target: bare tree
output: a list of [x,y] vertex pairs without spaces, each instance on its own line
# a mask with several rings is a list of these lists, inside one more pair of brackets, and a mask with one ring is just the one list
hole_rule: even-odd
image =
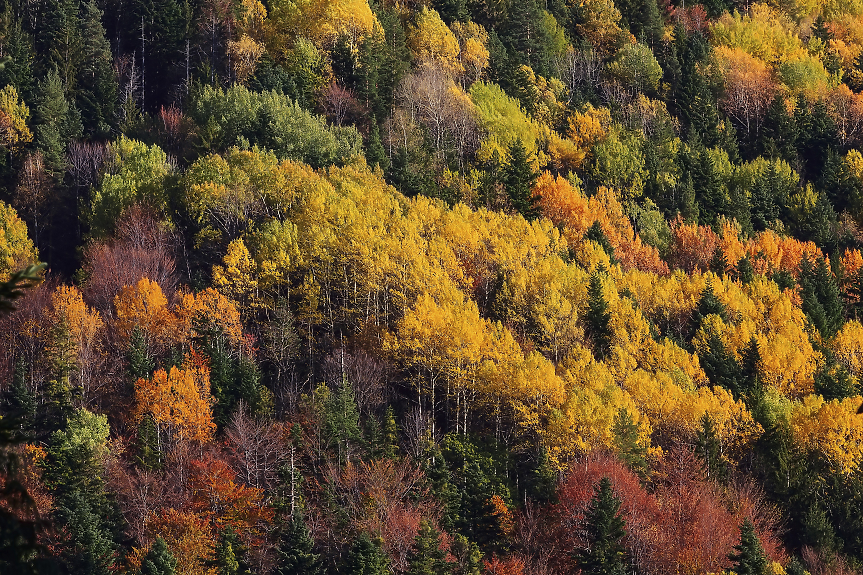
[[389,370],[388,366],[372,356],[361,350],[355,355],[347,353],[342,349],[338,349],[326,358],[323,365],[323,372],[325,380],[334,389],[344,378],[351,384],[358,407],[363,414],[368,415],[375,409],[383,405],[386,400],[386,378]]
[[18,181],[13,198],[12,204],[18,211],[30,224],[34,242],[38,247],[42,220],[49,196],[53,188],[51,179],[46,172],[41,152],[36,151],[27,153],[19,174]]
[[237,457],[236,472],[247,485],[266,490],[272,489],[279,484],[279,468],[288,459],[289,451],[283,439],[285,431],[280,423],[269,423],[250,417],[242,403],[234,413],[225,434]]

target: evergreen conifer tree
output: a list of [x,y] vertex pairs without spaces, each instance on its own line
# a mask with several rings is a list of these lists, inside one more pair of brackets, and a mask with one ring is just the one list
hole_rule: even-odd
[[389,575],[389,559],[382,548],[380,539],[373,539],[363,531],[351,546],[346,563],[346,575]]
[[598,244],[606,253],[609,257],[610,263],[614,264],[617,263],[614,253],[614,248],[610,243],[601,226],[600,222],[597,219],[584,234],[584,239],[592,241]]
[[530,222],[539,215],[537,204],[539,198],[534,195],[532,189],[538,178],[538,174],[534,171],[531,158],[520,139],[515,138],[508,147],[507,162],[503,169],[503,181],[507,194],[514,209]]
[[118,88],[112,66],[113,59],[101,20],[102,14],[94,0],[85,0],[81,6],[82,61],[77,73],[76,101],[80,113],[85,135],[99,139],[108,136],[116,122]]
[[706,411],[700,420],[701,426],[696,435],[695,452],[702,460],[703,467],[707,478],[719,482],[723,482],[727,476],[727,465],[722,453],[722,445],[716,432],[713,420]]
[[390,162],[382,143],[378,126],[376,119],[373,117],[371,123],[371,128],[365,153],[367,164],[372,168],[379,166],[382,171],[386,172],[389,168]]
[[729,558],[733,563],[732,570],[738,575],[766,575],[767,571],[767,560],[760,542],[755,532],[754,526],[747,517],[740,527],[740,532],[741,536],[740,543],[734,547],[736,553],[730,554]]
[[615,417],[612,429],[613,437],[613,445],[618,456],[627,466],[640,476],[645,478],[647,471],[647,447],[641,444],[639,438],[639,428],[626,408],[620,408]]
[[16,363],[11,385],[6,392],[7,416],[16,426],[24,438],[29,437],[34,428],[37,403],[36,394],[28,388],[26,380],[27,366],[26,361],[20,360]]
[[148,470],[160,469],[162,462],[162,456],[157,429],[152,417],[149,413],[144,415],[141,420],[138,427],[138,449],[137,462],[144,468]]
[[724,320],[728,319],[725,305],[719,299],[714,292],[712,279],[708,278],[693,316],[693,321],[696,328],[700,326],[703,321],[708,315],[715,314]]
[[36,147],[42,152],[46,167],[55,173],[61,173],[65,168],[66,161],[65,156],[66,146],[70,139],[81,134],[80,118],[74,106],[70,106],[65,94],[61,79],[55,70],[51,70],[38,85],[34,118]]
[[323,430],[330,446],[336,450],[339,463],[344,465],[356,449],[362,446],[363,441],[359,423],[359,414],[352,384],[344,377],[334,392],[329,395],[325,406]]
[[602,281],[600,271],[595,271],[591,277],[588,290],[588,310],[586,316],[586,324],[593,343],[594,354],[598,360],[602,360],[610,352],[613,334],[610,327],[611,315],[608,309],[608,304],[602,292]]
[[440,533],[436,530],[428,520],[423,520],[413,546],[408,556],[408,568],[405,575],[449,575],[452,571],[452,564],[446,560],[447,554],[441,547]]
[[218,542],[215,551],[215,559],[213,563],[217,570],[217,575],[252,575],[252,571],[245,559],[245,548],[236,533],[231,527],[227,527],[220,534]]
[[603,477],[595,487],[594,496],[590,502],[586,514],[585,532],[587,540],[586,548],[576,550],[575,557],[578,565],[584,575],[624,575],[626,571],[626,551],[622,541],[625,534],[625,522],[620,515],[621,500],[613,493],[611,482],[608,477]]
[[805,255],[800,264],[799,280],[802,303],[802,308],[809,320],[825,339],[834,336],[842,324],[842,307],[839,288],[835,278],[825,259],[821,258],[813,265]]
[[736,400],[741,397],[742,376],[739,365],[733,354],[726,347],[718,333],[711,329],[708,335],[707,348],[698,356],[706,376],[712,384],[721,386],[732,392]]
[[176,570],[177,562],[175,558],[168,548],[166,542],[158,535],[143,560],[141,566],[141,575],[174,575]]
[[282,535],[278,550],[278,560],[275,572],[279,575],[322,575],[324,571],[319,554],[313,553],[314,543],[309,530],[301,513],[297,511],[288,522],[286,532]]

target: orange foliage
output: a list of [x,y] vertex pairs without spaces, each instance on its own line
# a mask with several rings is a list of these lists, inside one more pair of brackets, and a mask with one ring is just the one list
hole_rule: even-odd
[[493,555],[490,559],[483,560],[483,572],[487,575],[523,575],[525,568],[525,563],[523,559],[517,556],[512,555],[501,559],[497,555]]
[[126,286],[115,296],[114,301],[117,317],[116,327],[122,338],[129,339],[133,330],[136,325],[158,344],[167,345],[177,340],[177,319],[168,307],[168,302],[159,285],[147,278],[143,278],[134,286]]
[[214,328],[225,334],[233,345],[239,347],[244,339],[239,311],[234,303],[213,288],[208,288],[195,294],[187,292],[183,294],[177,308],[177,313],[184,328],[184,332],[191,337],[198,335],[198,330]]
[[215,535],[207,520],[195,513],[179,511],[173,508],[169,508],[165,511],[152,517],[148,525],[148,530],[152,538],[160,536],[164,539],[170,551],[177,561],[176,575],[215,575],[216,569],[207,565],[212,558],[215,542]]
[[584,234],[597,220],[615,252],[615,256],[620,262],[624,269],[638,269],[663,275],[668,273],[668,267],[662,260],[654,247],[644,244],[636,234],[629,219],[625,214],[613,191],[602,186],[593,197],[587,198],[562,177],[554,178],[548,171],[541,175],[534,188],[534,194],[540,197],[539,205],[543,215],[557,225],[563,225],[563,234],[571,247],[578,245],[582,240]]
[[182,368],[172,367],[168,373],[163,369],[156,371],[151,379],[140,378],[135,385],[135,419],[139,420],[148,413],[152,415],[157,427],[164,427],[172,436],[175,432],[180,438],[203,442],[210,439],[215,428],[212,418],[212,409],[213,399],[210,393],[209,369],[203,356],[192,350],[187,356]]
[[697,270],[704,271],[708,269],[716,248],[719,243],[719,237],[710,227],[684,223],[679,215],[671,224],[672,238],[671,254],[669,261],[672,267],[679,268],[691,273]]

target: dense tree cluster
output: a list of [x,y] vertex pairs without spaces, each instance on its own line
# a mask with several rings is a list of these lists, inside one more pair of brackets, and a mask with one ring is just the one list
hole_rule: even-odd
[[157,575],[322,574],[407,575],[700,573],[844,575],[863,571],[863,254],[863,9],[853,2],[687,3],[663,0],[129,0],[9,0],[0,11],[0,380],[0,573]]

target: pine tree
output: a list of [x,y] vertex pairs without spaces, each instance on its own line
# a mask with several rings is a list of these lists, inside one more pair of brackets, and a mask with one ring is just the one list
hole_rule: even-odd
[[174,575],[176,570],[177,562],[175,558],[168,548],[166,542],[158,535],[143,560],[141,566],[141,575]]
[[727,349],[718,333],[711,329],[708,335],[707,348],[698,356],[705,373],[712,385],[719,385],[732,392],[736,400],[741,396],[741,388],[743,380],[739,365],[734,355]]
[[725,481],[727,474],[727,465],[724,457],[722,453],[722,444],[716,432],[713,420],[707,412],[702,415],[701,422],[701,427],[698,431],[696,436],[695,449],[696,454],[702,459],[702,464],[707,478],[719,482]]
[[647,471],[647,446],[641,444],[639,436],[639,428],[626,408],[620,408],[615,417],[612,429],[613,437],[613,445],[618,456],[627,466],[640,476],[645,478]]
[[150,414],[146,414],[141,420],[138,427],[138,454],[136,460],[144,469],[153,470],[161,468],[162,462],[162,456],[157,428]]
[[6,416],[19,430],[23,438],[28,438],[34,430],[37,399],[35,392],[31,391],[27,385],[26,379],[27,369],[27,362],[20,360],[16,363],[11,385],[5,394],[7,407]]
[[287,529],[282,536],[278,549],[278,562],[275,572],[279,575],[323,575],[323,570],[320,555],[313,553],[314,541],[301,513],[297,511],[288,523]]
[[603,360],[610,351],[613,335],[610,327],[611,315],[608,309],[608,304],[602,292],[602,281],[600,271],[592,273],[588,290],[588,310],[586,316],[586,324],[593,343],[594,354],[598,360]]
[[520,139],[515,138],[508,147],[507,162],[503,170],[503,181],[507,194],[514,209],[530,222],[539,215],[537,204],[540,198],[534,195],[532,189],[538,178],[538,174],[533,169],[532,160]]
[[389,575],[389,558],[382,548],[380,539],[373,539],[363,531],[351,546],[345,566],[345,575]]
[[408,568],[405,575],[449,575],[452,571],[452,565],[446,559],[447,554],[441,547],[440,533],[436,530],[428,520],[423,520],[413,546],[408,556]]
[[586,514],[584,531],[588,544],[583,548],[576,551],[575,557],[579,567],[584,575],[624,575],[626,571],[626,551],[622,541],[625,534],[625,522],[620,515],[621,500],[613,493],[611,482],[608,477],[603,477],[595,487],[594,496],[590,502]]
[[741,536],[740,543],[734,547],[737,553],[729,554],[729,558],[733,563],[732,571],[737,575],[766,575],[767,571],[767,560],[760,542],[755,532],[754,526],[747,517],[740,527]]

